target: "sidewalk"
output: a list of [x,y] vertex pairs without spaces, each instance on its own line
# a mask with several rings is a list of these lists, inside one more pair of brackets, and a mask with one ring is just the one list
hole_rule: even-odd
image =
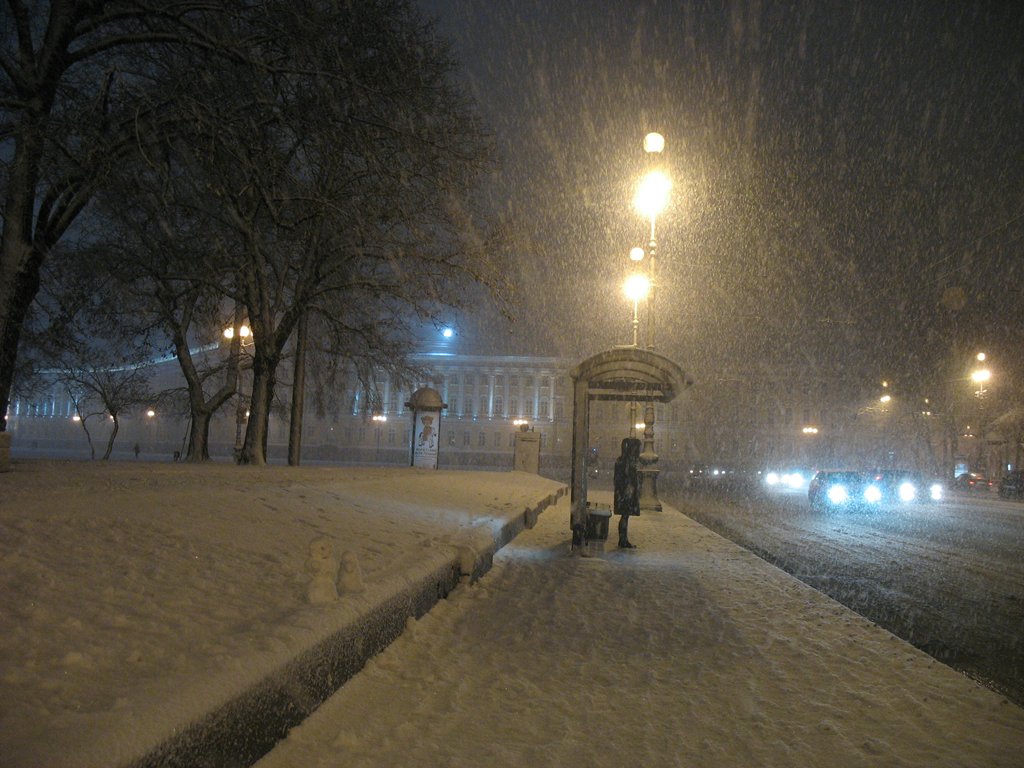
[[629,553],[610,548],[599,558],[566,557],[568,504],[565,499],[496,556],[493,570],[472,586],[463,586],[419,620],[258,764],[262,768],[306,766],[675,766],[718,768],[725,766],[902,766],[976,768],[1020,766],[1024,747],[1024,711],[768,564],[672,510],[646,514],[632,521],[629,536],[640,548]]

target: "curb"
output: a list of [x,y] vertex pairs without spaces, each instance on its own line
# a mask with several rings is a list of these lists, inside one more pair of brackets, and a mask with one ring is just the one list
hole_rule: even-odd
[[254,764],[364,666],[366,662],[400,636],[409,617],[420,618],[464,580],[475,581],[491,569],[494,554],[526,528],[532,528],[539,514],[569,491],[564,486],[501,527],[488,547],[477,553],[463,546],[455,558],[373,609],[370,614],[346,626],[304,652],[264,680],[146,752],[142,758],[126,764],[126,768],[200,768],[206,766],[249,766]]

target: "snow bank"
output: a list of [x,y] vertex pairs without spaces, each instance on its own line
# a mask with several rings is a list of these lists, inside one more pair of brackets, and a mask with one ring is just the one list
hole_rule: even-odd
[[[107,766],[134,760],[172,736],[189,737],[188,725],[243,695],[259,698],[268,677],[288,680],[302,654],[322,654],[328,645],[344,641],[346,628],[361,626],[390,600],[409,600],[414,587],[450,571],[467,546],[482,556],[473,569],[482,572],[492,551],[526,523],[524,513],[554,499],[561,487],[552,481],[521,473],[430,472],[408,469],[244,468],[214,465],[19,462],[0,479],[0,750],[5,765]],[[357,558],[364,588],[324,605],[309,605],[309,546],[313,539],[325,538]]]

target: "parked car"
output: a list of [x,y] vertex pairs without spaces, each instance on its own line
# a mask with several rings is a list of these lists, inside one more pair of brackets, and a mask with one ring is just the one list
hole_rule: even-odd
[[954,482],[954,488],[959,490],[976,491],[991,490],[994,485],[992,480],[978,473],[969,472],[959,475]]
[[1000,482],[998,492],[1000,497],[1015,499],[1024,499],[1024,470],[1017,470],[1009,472],[1005,475]]
[[818,510],[853,508],[867,506],[873,502],[864,496],[869,486],[869,478],[863,473],[845,470],[822,470],[815,474],[808,486],[808,497],[811,507]]
[[903,470],[884,469],[870,473],[869,484],[878,489],[878,494],[871,492],[872,499],[876,496],[878,503],[904,503],[931,501],[940,501],[942,497],[942,485],[938,482],[929,482],[920,473]]

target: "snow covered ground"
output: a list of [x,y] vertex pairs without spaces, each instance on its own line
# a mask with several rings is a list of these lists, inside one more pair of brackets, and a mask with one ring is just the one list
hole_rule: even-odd
[[631,523],[630,537],[640,548],[632,552],[609,551],[597,559],[566,558],[566,500],[497,555],[494,568],[475,585],[461,587],[381,654],[258,764],[260,768],[307,766],[684,766],[688,768],[732,766],[928,766],[1020,766],[1024,742],[1024,711],[822,595],[678,513],[645,514]]
[[[312,644],[406,587],[410,580],[467,552],[484,551],[502,526],[560,489],[559,483],[523,473],[431,472],[411,469],[243,468],[221,464],[196,467],[182,464],[21,461],[0,477],[0,766],[109,766],[138,756],[177,728],[247,688]],[[354,560],[363,582],[331,604],[310,604],[308,599],[310,543],[324,537],[334,544],[335,556]]]
[[[568,504],[563,500],[496,556],[494,570],[474,584],[461,586],[418,621],[260,762],[260,766],[734,766],[1019,766],[1024,747],[1024,711],[673,510],[636,518],[630,528],[637,552],[608,551],[596,559],[566,557]],[[0,481],[0,765],[115,765],[158,740],[169,727],[249,686],[315,639],[372,606],[434,562],[485,546],[497,528],[560,487],[552,481],[520,473],[420,472],[411,470],[196,467],[177,465],[25,462]],[[325,536],[357,557],[363,589],[344,591],[337,602],[312,605],[307,601],[309,544]]]

